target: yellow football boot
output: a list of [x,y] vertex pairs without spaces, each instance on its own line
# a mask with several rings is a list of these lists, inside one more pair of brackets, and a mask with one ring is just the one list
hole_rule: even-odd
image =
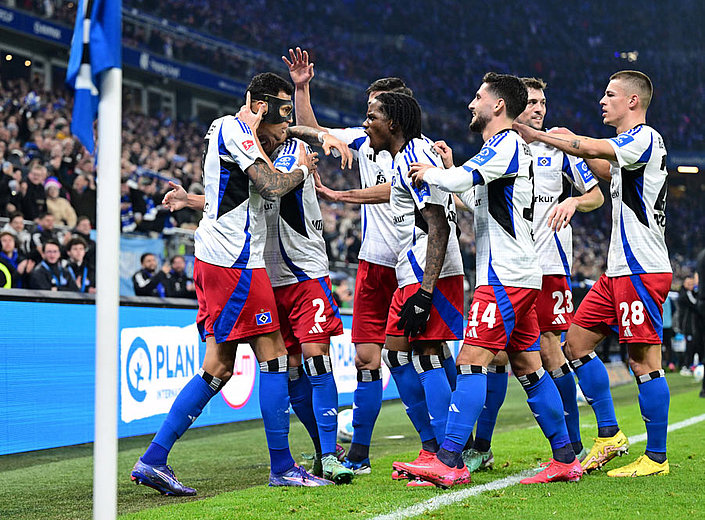
[[667,460],[662,463],[655,462],[646,455],[642,455],[635,461],[625,466],[608,471],[607,474],[610,477],[633,477],[657,475],[665,475],[669,474],[669,462]]
[[581,462],[584,471],[589,472],[601,468],[608,462],[617,456],[621,456],[628,453],[629,446],[629,442],[627,438],[620,429],[613,437],[599,437],[594,439],[595,442],[587,455]]

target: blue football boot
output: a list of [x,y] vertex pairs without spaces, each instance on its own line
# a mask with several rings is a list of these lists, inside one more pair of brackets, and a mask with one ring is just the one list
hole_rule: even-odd
[[193,496],[197,494],[195,489],[183,485],[176,477],[170,465],[150,465],[143,462],[140,458],[134,466],[131,473],[131,480],[137,484],[141,484],[152,488],[167,496]]
[[331,481],[311,475],[303,468],[295,464],[292,468],[281,474],[275,474],[270,472],[269,483],[270,487],[290,486],[299,487],[312,487],[330,485],[334,484]]

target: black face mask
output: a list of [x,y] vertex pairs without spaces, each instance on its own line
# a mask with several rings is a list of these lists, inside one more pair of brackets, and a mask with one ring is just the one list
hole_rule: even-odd
[[264,94],[262,101],[268,102],[268,110],[261,121],[270,124],[277,124],[285,122],[293,123],[293,104],[291,100],[286,100],[273,96]]

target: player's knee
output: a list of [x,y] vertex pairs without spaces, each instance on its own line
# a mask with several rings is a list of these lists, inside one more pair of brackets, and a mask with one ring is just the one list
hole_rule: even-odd
[[381,356],[377,356],[377,358],[370,356],[360,356],[359,354],[355,356],[355,366],[357,370],[378,370],[381,366]]

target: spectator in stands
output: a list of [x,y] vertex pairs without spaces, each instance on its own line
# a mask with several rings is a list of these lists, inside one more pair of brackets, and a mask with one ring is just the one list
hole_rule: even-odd
[[86,255],[87,248],[87,244],[83,238],[77,236],[70,239],[66,247],[68,259],[68,263],[67,267],[81,293],[82,292],[92,294],[96,292],[95,285],[95,272],[88,263]]
[[157,272],[158,263],[155,255],[151,253],[144,253],[141,257],[141,269],[132,276],[134,291],[137,296],[144,296],[165,297],[167,281],[171,268],[167,262],[163,264],[161,271]]
[[90,237],[92,226],[89,217],[85,216],[80,216],[77,220],[76,226],[72,232],[72,236],[82,238],[86,245],[86,260],[90,270],[95,268],[96,242]]
[[686,341],[686,355],[681,368],[681,373],[685,375],[690,375],[690,368],[693,362],[695,352],[702,351],[696,343],[701,339],[698,334],[699,316],[697,307],[698,295],[695,289],[695,279],[692,277],[686,277],[679,292],[678,302],[679,318],[679,324],[681,332],[685,337]]
[[121,231],[124,233],[132,232],[136,230],[137,224],[132,201],[132,189],[127,179],[123,179],[121,186],[121,212],[120,216],[121,222]]
[[352,308],[353,300],[353,292],[349,280],[344,276],[333,288],[333,295],[336,303],[338,307],[343,308]]
[[137,224],[137,230],[146,233],[152,232],[161,233],[164,227],[166,219],[169,219],[169,211],[162,209],[160,205],[163,195],[157,191],[157,183],[153,178],[146,176],[142,176],[139,180],[139,190],[132,190],[132,203]]
[[23,254],[18,251],[18,242],[16,236],[7,230],[0,232],[0,288],[20,288],[24,286],[23,282],[27,273],[31,272],[35,265],[33,261],[26,258]]
[[40,214],[36,220],[36,225],[32,233],[31,240],[31,248],[30,255],[37,262],[41,261],[41,257],[36,254],[37,250],[41,255],[43,246],[47,241],[52,240],[59,242],[59,234],[54,225],[55,221],[53,215],[47,212]]
[[80,291],[68,269],[61,260],[61,248],[59,242],[53,239],[49,239],[44,243],[43,252],[43,259],[34,269],[31,273],[29,279],[29,289],[36,289],[58,291]]
[[47,211],[54,216],[56,223],[63,226],[73,227],[76,225],[77,217],[76,212],[69,201],[60,195],[61,185],[55,177],[50,177],[45,181],[46,199]]
[[31,248],[31,234],[25,229],[23,213],[16,211],[9,214],[9,221],[2,229],[2,231],[7,231],[13,234],[17,238],[19,251],[25,256],[29,255]]
[[185,270],[186,266],[185,258],[179,254],[171,258],[171,269],[165,284],[167,297],[182,298],[187,298],[196,299],[196,294],[193,279],[188,276]]
[[79,173],[74,179],[70,193],[70,197],[71,203],[77,215],[89,217],[91,225],[95,225],[96,219],[96,188],[93,176],[83,173]]
[[29,172],[27,176],[27,181],[22,183],[21,194],[19,207],[27,220],[34,220],[42,214],[47,212],[46,197],[44,185],[47,176],[46,169],[41,163],[40,159],[33,159],[29,165]]

